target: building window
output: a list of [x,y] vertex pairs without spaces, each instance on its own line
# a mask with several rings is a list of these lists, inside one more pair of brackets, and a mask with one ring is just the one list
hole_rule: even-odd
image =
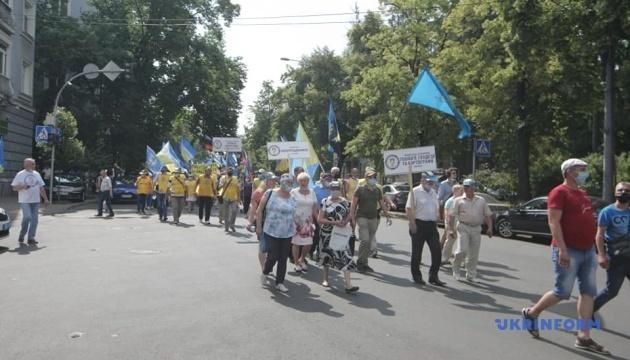
[[35,36],[35,24],[36,18],[35,7],[34,3],[33,3],[28,0],[24,2],[23,29],[22,30],[33,37]]
[[7,58],[8,60],[7,53],[7,47],[3,45],[0,45],[0,75],[8,76],[7,75]]
[[33,67],[31,63],[24,61],[22,67],[22,87],[21,92],[27,95],[32,96],[33,90]]
[[7,5],[7,6],[12,7],[12,0],[3,0],[1,1]]
[[59,0],[59,14],[61,15],[70,16],[70,0]]

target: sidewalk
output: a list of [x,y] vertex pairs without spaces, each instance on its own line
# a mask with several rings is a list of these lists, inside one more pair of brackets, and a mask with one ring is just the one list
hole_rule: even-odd
[[[58,205],[59,201],[56,200],[51,204],[44,206],[43,201],[40,205],[40,215],[45,216],[50,216],[68,211],[74,208],[90,204],[97,204],[97,198],[89,198],[82,202],[77,202],[69,203],[65,202]],[[5,196],[0,198],[0,207],[4,209],[8,213],[12,223],[12,228],[15,228],[17,220],[21,219],[21,211],[17,196]]]

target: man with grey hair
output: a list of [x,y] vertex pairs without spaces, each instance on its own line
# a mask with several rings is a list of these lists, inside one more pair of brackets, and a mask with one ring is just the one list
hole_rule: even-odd
[[35,237],[38,224],[38,214],[40,201],[40,195],[44,200],[44,204],[48,205],[49,202],[46,194],[42,177],[35,169],[36,164],[34,159],[30,158],[26,158],[23,163],[24,170],[18,172],[11,184],[13,190],[18,192],[18,199],[22,212],[22,221],[18,241],[22,245],[25,237],[28,234],[27,240],[28,244],[37,244]]
[[[552,189],[548,196],[548,220],[552,236],[551,249],[555,282],[554,289],[544,294],[534,306],[522,309],[522,317],[532,325],[526,329],[533,337],[538,338],[540,334],[535,321],[543,311],[559,302],[570,298],[576,278],[578,282],[580,295],[577,302],[579,319],[587,325],[593,314],[594,298],[597,294],[596,281],[596,272],[598,264],[598,259],[595,250],[595,243],[596,227],[591,200],[585,191],[580,188],[589,176],[586,170],[588,164],[580,159],[569,159],[561,164],[561,169],[564,179],[563,183]],[[574,347],[609,356],[611,352],[591,339],[588,325],[578,326]]]
[[111,200],[113,196],[113,187],[111,179],[108,175],[106,170],[101,170],[100,177],[97,182],[99,194],[98,201],[98,213],[95,215],[101,217],[103,213],[103,202],[105,202],[109,211],[108,218],[114,217],[114,214]]

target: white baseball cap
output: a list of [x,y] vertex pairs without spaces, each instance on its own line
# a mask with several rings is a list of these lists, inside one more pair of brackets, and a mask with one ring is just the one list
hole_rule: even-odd
[[588,164],[584,161],[580,159],[575,158],[571,158],[563,162],[561,166],[561,170],[563,174],[568,170],[573,167],[578,166],[588,166]]

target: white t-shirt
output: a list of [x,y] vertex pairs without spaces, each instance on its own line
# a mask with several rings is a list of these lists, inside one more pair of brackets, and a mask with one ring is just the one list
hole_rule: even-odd
[[30,188],[18,191],[18,203],[40,203],[40,188],[44,186],[43,180],[40,174],[36,171],[31,171],[21,170],[15,177],[11,185],[14,186],[21,186],[26,185]]

